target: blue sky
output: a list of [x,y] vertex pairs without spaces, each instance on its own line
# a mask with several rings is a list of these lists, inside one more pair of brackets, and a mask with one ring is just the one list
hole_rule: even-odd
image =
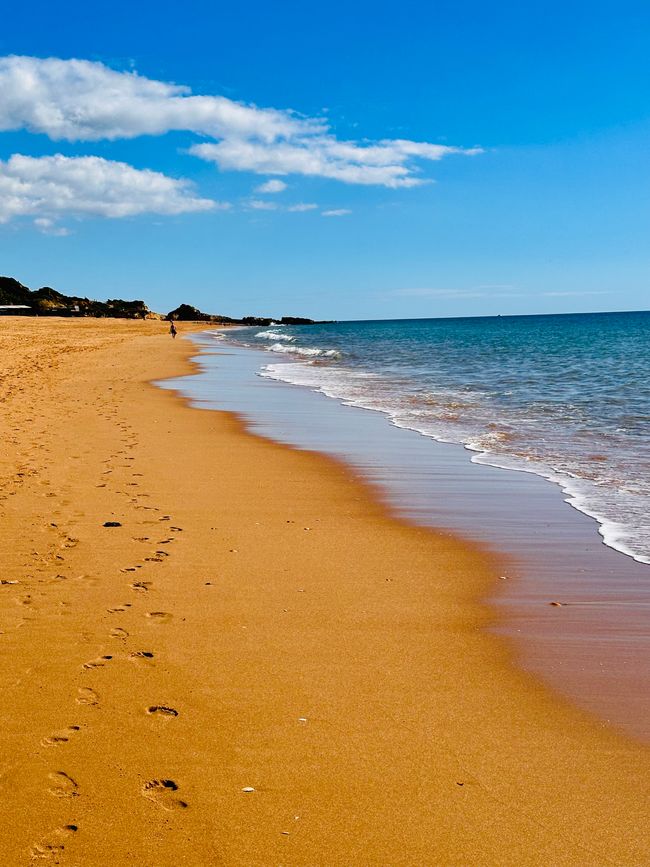
[[328,318],[372,318],[638,309],[649,307],[650,7],[645,3],[445,3],[291,2],[242,4],[119,2],[88,7],[79,3],[38,1],[6,12],[0,35],[0,214],[0,270],[34,287],[45,284],[92,297],[139,297],[163,313],[183,301],[223,314],[305,315]]

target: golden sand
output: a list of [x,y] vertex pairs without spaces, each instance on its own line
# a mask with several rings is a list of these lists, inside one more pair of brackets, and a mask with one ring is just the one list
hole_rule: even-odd
[[292,450],[250,435],[228,414],[190,409],[178,398],[147,383],[188,370],[189,343],[169,338],[162,323],[72,320],[1,319],[0,454],[0,726],[0,864],[164,867],[218,865],[643,865],[650,863],[650,752],[574,709],[515,667],[503,642],[485,631],[491,616],[480,601],[498,574],[498,564],[467,543],[393,520],[347,470],[322,456]]

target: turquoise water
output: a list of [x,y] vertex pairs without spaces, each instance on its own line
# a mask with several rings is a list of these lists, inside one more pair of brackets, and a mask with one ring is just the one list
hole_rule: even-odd
[[443,441],[460,443],[473,452],[473,461],[534,473],[560,484],[569,503],[598,521],[604,542],[646,564],[650,561],[650,312],[359,322],[314,326],[277,326],[243,329],[228,333],[228,340],[266,350],[269,362],[259,366],[261,376],[310,388],[342,402],[385,414],[391,423]]

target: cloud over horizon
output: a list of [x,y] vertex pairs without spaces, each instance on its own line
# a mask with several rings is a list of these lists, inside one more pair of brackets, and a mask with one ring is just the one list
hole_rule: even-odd
[[227,206],[212,200],[195,196],[191,182],[172,178],[158,172],[137,169],[123,162],[111,161],[96,156],[72,157],[57,155],[37,158],[14,153],[7,161],[0,161],[0,223],[7,223],[17,217],[36,217],[35,224],[42,231],[52,234],[64,234],[56,228],[54,221],[63,216],[97,216],[109,218],[120,218],[145,214],[172,215],[210,210]]
[[293,174],[331,179],[350,184],[375,185],[392,188],[413,187],[429,181],[419,175],[418,160],[437,161],[451,154],[473,155],[481,152],[479,148],[464,148],[398,139],[373,142],[339,140],[323,118],[309,118],[287,109],[261,108],[216,95],[193,95],[188,87],[147,78],[134,72],[118,72],[101,63],[88,60],[7,56],[0,58],[0,131],[21,130],[44,134],[53,140],[86,141],[129,139],[144,135],[160,136],[172,131],[185,131],[214,140],[190,145],[189,153],[218,166],[220,170],[247,171],[257,174],[278,175]]

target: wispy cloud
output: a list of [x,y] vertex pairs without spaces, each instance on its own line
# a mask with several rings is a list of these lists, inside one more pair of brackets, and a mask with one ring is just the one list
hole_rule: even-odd
[[322,211],[321,215],[325,217],[339,217],[348,215],[353,212],[349,209],[341,208],[339,209],[333,209]]
[[60,237],[64,237],[70,234],[70,231],[67,227],[59,226],[51,219],[42,217],[34,219],[34,224],[37,229],[44,234]]
[[270,211],[277,210],[278,206],[275,202],[263,200],[251,200],[246,203],[246,207],[253,210]]
[[287,189],[287,184],[279,179],[271,179],[255,188],[255,192],[265,194],[272,194],[279,193]]
[[192,95],[189,87],[150,79],[133,72],[119,72],[92,61],[9,56],[0,58],[0,130],[27,130],[48,135],[51,139],[75,141],[112,140],[184,130],[213,140],[192,145],[188,152],[225,170],[247,171],[267,175],[303,175],[333,179],[352,184],[379,185],[392,188],[417,186],[430,180],[420,174],[420,161],[437,161],[452,154],[473,155],[481,152],[479,148],[465,148],[401,139],[373,141],[346,141],[338,139],[325,119],[305,117],[294,111],[243,104],[218,95]]
[[517,287],[506,284],[489,284],[468,288],[433,288],[421,287],[396,289],[387,294],[392,297],[432,298],[439,299],[518,298],[549,297],[574,297],[612,294],[605,291],[596,290],[574,291],[548,291],[537,293],[533,291],[525,291]]
[[415,287],[413,288],[405,288],[394,290],[388,293],[392,297],[431,298],[439,299],[452,298],[478,298],[491,296],[494,297],[492,293],[476,289],[440,288]]
[[157,172],[137,169],[123,162],[110,161],[99,157],[67,157],[60,155],[37,158],[15,154],[6,162],[0,161],[0,223],[6,223],[17,217],[29,216],[37,218],[36,226],[42,231],[62,233],[55,226],[55,219],[69,215],[120,218],[148,213],[170,215],[224,208],[227,204],[195,196],[190,182],[172,178]]
[[298,203],[290,205],[283,205],[275,201],[251,199],[242,202],[242,207],[248,210],[296,213],[308,212],[318,209],[318,205],[314,203]]
[[578,297],[587,296],[608,295],[612,293],[604,290],[587,290],[585,291],[550,291],[541,293],[545,297]]
[[416,174],[417,169],[412,160],[414,156],[437,161],[450,154],[461,153],[472,155],[481,152],[477,149],[465,150],[458,148],[403,141],[383,141],[374,145],[340,141],[332,135],[309,135],[269,142],[237,137],[228,138],[216,143],[202,143],[191,146],[189,152],[226,170],[248,171],[260,174],[295,174],[333,179],[350,184],[383,186],[393,188],[418,186],[431,181]]

